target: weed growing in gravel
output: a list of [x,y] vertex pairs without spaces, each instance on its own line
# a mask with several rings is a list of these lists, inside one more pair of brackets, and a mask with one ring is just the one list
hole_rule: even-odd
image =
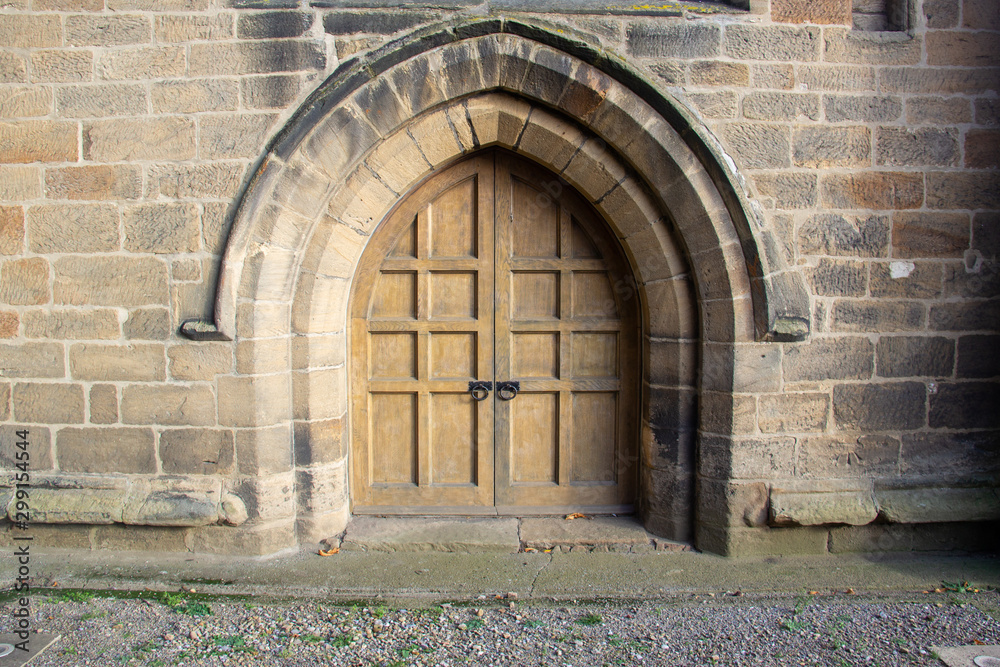
[[541,621],[535,620],[529,620],[524,622],[525,627],[531,628],[535,628],[543,626],[545,624]]
[[91,612],[84,613],[79,620],[84,621],[89,620],[97,618],[102,618],[106,616],[106,612],[102,611],[97,611]]
[[575,621],[578,624],[588,626],[593,626],[601,624],[603,621],[602,615],[591,613],[581,617]]
[[206,603],[187,599],[183,594],[177,594],[165,592],[160,594],[156,597],[160,602],[170,608],[176,613],[192,616],[203,616],[212,614],[211,607]]
[[302,636],[302,640],[308,643],[316,644],[322,642],[322,637],[311,633]]
[[350,646],[354,640],[353,634],[349,633],[343,633],[333,638],[330,643],[333,647],[340,648],[344,648]]
[[466,622],[466,625],[469,630],[473,630],[483,628],[484,624],[483,620],[479,618],[474,618]]
[[372,615],[377,619],[383,618],[388,611],[388,607],[385,605],[379,605],[372,611]]
[[95,593],[91,591],[81,590],[66,590],[52,596],[52,600],[56,602],[67,602],[88,603],[95,595]]
[[800,631],[806,628],[809,625],[805,622],[792,619],[783,619],[779,624],[782,629],[792,632]]

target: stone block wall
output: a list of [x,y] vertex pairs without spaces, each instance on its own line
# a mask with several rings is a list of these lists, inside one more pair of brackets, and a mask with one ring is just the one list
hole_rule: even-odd
[[[179,330],[187,319],[212,321],[220,266],[237,206],[272,142],[315,88],[338,66],[418,29],[481,18],[477,10],[406,3],[387,9],[358,9],[345,0],[0,0],[0,463],[13,478],[12,432],[30,430],[31,471],[42,491],[35,500],[36,520],[79,548],[144,548],[267,553],[296,545],[295,527],[317,512],[342,524],[350,508],[345,475],[347,396],[329,395],[320,415],[305,406],[325,389],[327,376],[344,375],[345,358],[324,340],[273,335],[296,315],[261,292],[251,318],[239,316],[236,340],[188,340]],[[703,343],[699,352],[696,545],[725,553],[915,547],[913,525],[944,535],[969,532],[967,522],[1000,520],[1000,352],[1000,13],[994,0],[910,0],[906,31],[856,17],[874,9],[850,0],[755,0],[746,8],[686,3],[645,15],[626,8],[532,13],[530,3],[490,6],[491,17],[512,16],[545,32],[569,32],[630,70],[671,99],[709,135],[786,262],[809,285],[810,335],[802,342]],[[271,260],[258,282],[277,285],[293,279],[301,258],[288,251],[283,271]],[[733,376],[713,377],[713,361],[723,355],[735,359]],[[383,121],[377,100],[363,112],[376,131]],[[307,209],[310,203],[292,190],[275,198]],[[303,378],[298,359],[323,360],[315,373]]]

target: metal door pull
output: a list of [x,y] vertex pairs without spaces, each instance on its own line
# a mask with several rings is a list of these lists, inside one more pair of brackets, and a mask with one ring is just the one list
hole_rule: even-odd
[[519,381],[507,381],[503,382],[498,382],[496,386],[498,397],[502,400],[508,401],[515,398],[520,389],[520,385]]
[[493,389],[493,385],[492,381],[470,381],[468,385],[469,391],[476,401],[484,401],[488,396],[489,392]]

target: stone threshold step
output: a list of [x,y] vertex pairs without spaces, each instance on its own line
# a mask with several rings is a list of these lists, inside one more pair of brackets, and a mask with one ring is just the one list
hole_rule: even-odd
[[649,534],[635,518],[630,516],[599,516],[570,519],[563,517],[384,517],[362,516],[353,519],[342,536],[326,540],[327,547],[337,547],[346,552],[412,552],[433,551],[459,553],[571,552],[588,551],[631,553],[647,553],[655,551],[692,551],[689,545],[665,540]]

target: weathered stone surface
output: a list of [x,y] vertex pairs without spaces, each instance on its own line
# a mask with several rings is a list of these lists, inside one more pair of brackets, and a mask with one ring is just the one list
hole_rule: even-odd
[[818,94],[789,93],[785,92],[755,92],[745,97],[742,104],[743,116],[749,119],[778,121],[785,120],[818,120],[820,108],[820,98]]
[[154,197],[158,195],[169,198],[212,198],[225,199],[234,198],[238,193],[243,183],[244,172],[246,166],[245,162],[219,162],[215,163],[164,165],[151,168],[148,174],[147,187],[149,191],[146,196]]
[[753,177],[759,196],[773,198],[775,208],[786,210],[791,209],[802,209],[814,207],[817,201],[817,175],[809,173],[759,173]]
[[930,172],[927,176],[927,207],[934,209],[1000,209],[1000,173],[996,170],[982,170],[980,171],[954,172]]
[[23,207],[18,206],[0,206],[0,255],[17,255],[23,253],[25,230]]
[[230,42],[217,44],[205,43],[191,45],[187,73],[192,76],[230,76],[248,74],[263,74],[276,72],[321,71],[327,62],[323,42],[290,40],[262,40],[258,41]]
[[0,338],[13,338],[17,336],[19,330],[20,322],[19,313],[12,311],[0,311]]
[[171,323],[169,310],[163,308],[139,308],[130,311],[126,320],[122,326],[123,334],[126,338],[134,340],[163,340],[169,337],[171,333]]
[[9,201],[34,199],[41,196],[41,169],[34,166],[14,166],[0,165],[0,196]]
[[123,510],[123,522],[127,524],[155,526],[195,526],[215,524],[219,518],[219,506],[221,490],[219,480],[210,478],[156,478],[149,480],[137,480],[132,482]]
[[55,275],[53,297],[56,304],[75,305],[103,305],[121,307],[167,303],[167,268],[165,263],[157,259],[142,257],[104,256],[87,257],[65,257],[57,260],[54,265]]
[[246,377],[220,376],[218,380],[219,412],[219,424],[238,427],[264,426],[287,420],[291,417],[290,408],[287,398],[291,391],[290,377],[286,374],[272,376]]
[[865,525],[875,520],[878,514],[870,484],[861,484],[853,480],[845,482],[832,481],[801,483],[790,487],[772,486],[769,495],[770,524],[777,526],[807,526],[831,524]]
[[949,376],[953,373],[955,354],[954,340],[943,337],[903,336],[882,336],[876,346],[877,362],[877,375],[884,377],[916,377],[920,376],[941,377]]
[[807,345],[798,344],[786,346],[782,363],[785,382],[815,381],[847,379],[867,379],[872,376],[873,366],[873,345],[867,338],[849,336],[832,338],[815,338]]
[[833,390],[833,412],[837,427],[844,429],[853,429],[870,432],[918,428],[926,423],[926,386],[921,382],[899,382],[895,383],[853,385],[845,384],[835,386]]
[[110,162],[144,160],[183,160],[195,157],[195,129],[193,119],[169,116],[165,117],[100,120],[85,123],[83,133],[83,154],[89,160]]
[[30,58],[32,74],[31,78],[33,82],[42,83],[64,83],[90,81],[93,77],[93,53],[89,51],[72,51],[60,50],[44,50],[32,52]]
[[812,61],[817,60],[820,52],[821,30],[817,27],[793,28],[782,26],[767,26],[733,25],[727,27],[724,38],[725,54],[734,59],[740,60]]
[[1000,167],[1000,131],[992,130],[971,130],[966,134],[965,143],[965,157],[964,164],[967,168],[980,169],[995,169]]
[[[915,524],[875,524],[863,526],[835,527],[830,530],[829,549],[831,553],[866,553],[894,551],[921,551],[986,553],[996,551],[995,531],[983,530],[983,524],[976,522],[955,522],[945,524],[937,523]],[[941,658],[946,660],[948,649],[939,649]]]
[[283,11],[244,14],[237,16],[237,37],[241,39],[268,39],[300,37],[309,30],[313,22],[313,14],[305,12]]
[[200,250],[201,235],[199,206],[191,203],[150,203],[129,206],[124,209],[123,216],[126,249],[138,253],[144,252],[170,254]]
[[7,83],[24,83],[28,81],[27,72],[27,60],[23,56],[7,51],[0,51],[0,82]]
[[237,429],[235,435],[238,469],[241,474],[249,475],[270,474],[290,471],[292,463],[292,449],[289,445],[293,438],[290,425],[286,424],[262,428]]
[[949,125],[972,122],[972,106],[969,99],[957,97],[912,97],[907,100],[906,112],[906,119],[909,124],[920,124]]
[[121,521],[124,504],[128,489],[128,481],[120,477],[75,477],[59,475],[32,478],[33,487],[31,495],[31,521],[41,523],[66,523],[109,524]]
[[85,411],[83,386],[76,384],[19,382],[14,385],[12,399],[14,420],[25,423],[54,424],[83,423]]
[[64,357],[65,353],[63,346],[58,343],[25,343],[23,344],[0,344],[0,373],[3,377],[48,378],[64,377],[65,373]]
[[730,440],[725,438],[703,436],[699,464],[701,474],[716,479],[770,479],[793,476],[794,468],[794,453],[796,438],[788,436],[766,436],[734,438]]
[[[108,252],[120,249],[118,207],[112,204],[58,204],[54,205],[31,206],[28,210],[26,222],[29,246],[35,253],[98,252]],[[97,171],[86,173],[69,173],[65,176],[72,181],[89,180],[91,187],[99,188],[103,176],[107,176],[113,182],[114,176]],[[71,183],[60,187],[72,187]]]
[[51,297],[49,286],[49,264],[44,258],[28,258],[6,260],[0,266],[0,302],[12,305],[39,305],[48,303]]
[[94,384],[91,388],[89,396],[89,408],[90,422],[96,424],[112,424],[118,422],[118,401],[117,388],[110,384]]
[[690,101],[702,116],[713,119],[728,118],[734,118],[738,115],[739,107],[739,99],[735,92],[729,91],[720,91],[709,93],[694,93],[687,95]]
[[996,322],[1000,320],[1000,301],[995,300],[987,301],[973,301],[941,304],[932,306],[930,312],[928,325],[930,329],[942,331],[995,331]]
[[64,428],[58,432],[56,440],[59,469],[68,472],[93,473],[155,473],[157,467],[153,432],[146,428],[98,427]]
[[50,120],[19,120],[15,121],[0,122],[0,162],[9,163],[54,162],[76,161],[78,153],[76,123]]
[[108,51],[100,55],[95,65],[99,78],[107,80],[132,80],[184,76],[186,65],[185,56],[183,47],[169,46],[167,47],[152,47],[133,49],[117,49]]
[[871,134],[868,128],[861,126],[854,127],[800,127],[793,132],[792,144],[794,166],[826,169],[837,167],[858,167],[871,165]]
[[633,55],[639,57],[672,58],[700,58],[718,55],[720,48],[721,31],[718,25],[691,23],[676,23],[661,25],[640,23],[628,26],[626,30],[626,40],[628,51]]
[[0,45],[12,48],[30,48],[60,46],[62,38],[62,29],[59,15],[0,14]]
[[341,549],[345,551],[405,551],[488,552],[515,553],[520,549],[517,520],[508,518],[465,519],[395,518],[381,518],[357,517],[350,522]]
[[798,232],[798,247],[801,254],[868,257],[885,257],[888,252],[889,230],[889,217],[884,215],[853,216],[837,214],[822,213],[813,216],[800,226]]
[[971,336],[962,336],[958,341],[958,353],[957,376],[961,378],[987,378],[1000,376],[1000,335],[973,335]]
[[830,122],[839,122],[850,121],[870,123],[875,122],[884,123],[897,121],[901,117],[903,106],[902,101],[899,97],[864,95],[857,96],[827,96],[824,100],[825,118]]
[[880,516],[893,523],[918,523],[995,520],[1000,518],[1000,499],[995,488],[983,487],[959,488],[880,488],[876,485],[875,494]]
[[[142,177],[141,168],[129,165],[102,166],[69,167],[46,170],[45,179],[46,196],[51,199],[92,200],[121,199],[137,199],[141,196]],[[101,215],[95,210],[49,207],[31,207],[32,214],[43,218],[46,210],[65,220],[62,222],[66,226],[65,218],[69,218],[74,227],[80,227],[90,224],[89,217]],[[78,242],[85,240],[85,236],[76,231],[75,235]],[[105,217],[114,219],[117,227],[117,216],[104,212]],[[77,249],[79,253],[85,250]]]
[[245,107],[253,109],[283,109],[293,102],[297,97],[302,87],[303,83],[299,75],[272,75],[268,76],[245,77],[240,80],[240,90],[241,98]]
[[1000,404],[1000,384],[989,382],[958,382],[956,383],[939,383],[937,392],[930,395],[929,425],[933,428],[1000,428],[1000,412],[995,407]]
[[217,376],[231,371],[233,364],[233,354],[231,345],[227,343],[204,342],[173,345],[167,348],[170,374],[173,379],[190,381],[205,380],[212,381]]
[[892,235],[894,256],[910,258],[943,257],[961,257],[970,244],[970,221],[967,213],[931,212],[899,212],[894,215]]
[[95,550],[122,551],[175,552],[185,552],[189,550],[186,543],[186,537],[190,528],[110,525],[94,528],[93,541]]
[[298,470],[296,475],[298,511],[303,513],[323,515],[348,506],[348,468],[343,462],[334,465],[326,466],[315,466]]
[[924,200],[924,181],[922,175],[906,172],[863,172],[856,174],[833,174],[821,176],[821,205],[830,208],[855,209],[876,209],[883,210],[920,208]]
[[166,15],[156,16],[154,29],[157,42],[163,43],[227,39],[232,37],[234,33],[233,27],[235,15],[231,13],[222,13],[214,15]]
[[862,477],[867,478],[896,475],[899,466],[900,452],[900,440],[896,437],[885,435],[853,435],[844,434],[835,436],[822,435],[800,438],[796,472],[804,478],[839,479]]
[[263,526],[235,529],[229,526],[202,526],[191,530],[191,549],[196,553],[231,554],[255,555],[260,556],[269,555],[287,548],[291,544],[296,544],[295,523],[291,520]]
[[5,92],[5,97],[0,100],[0,117],[12,118],[46,116],[51,113],[53,104],[52,92],[48,88],[32,87],[8,88]]
[[954,129],[926,128],[915,129],[887,127],[880,127],[876,136],[876,161],[878,165],[899,166],[948,166],[957,165],[959,157],[958,131]]
[[228,114],[202,116],[200,121],[199,156],[204,159],[224,159],[244,157],[254,157],[262,152],[275,117],[269,114]]
[[854,31],[846,29],[829,28],[824,31],[824,42],[823,57],[825,61],[877,65],[892,65],[915,64],[921,60],[921,41],[901,32],[876,32]]
[[773,0],[771,6],[771,19],[777,22],[788,23],[808,23],[850,25],[852,18],[852,0],[822,0],[804,3],[793,0]]
[[121,409],[122,422],[128,424],[184,425],[198,426],[206,426],[215,424],[215,403],[214,396],[210,388],[204,385],[137,385],[125,386],[122,392]]
[[822,296],[864,296],[867,290],[868,266],[861,262],[846,260],[820,259],[819,263],[810,273],[810,280],[815,294]]
[[773,169],[791,167],[791,142],[788,128],[779,125],[735,123],[725,125],[722,129],[722,136],[733,148],[732,154],[745,169]]
[[828,418],[830,399],[827,393],[788,393],[779,395],[764,395],[759,398],[758,421],[760,430],[765,433],[794,433],[826,430]]
[[198,79],[154,82],[151,88],[151,101],[154,112],[163,113],[188,113],[212,111],[228,111],[237,109],[239,98],[239,82],[227,79]]
[[870,266],[870,279],[869,286],[871,297],[916,298],[932,298],[942,295],[942,268],[939,263],[894,261],[892,262],[873,262]]
[[929,31],[926,37],[927,64],[967,67],[988,67],[996,64],[995,49],[995,35],[985,32]]
[[976,478],[995,479],[1000,470],[1000,439],[997,431],[981,431],[961,432],[942,431],[905,434],[902,443],[900,472],[907,477],[922,476],[939,481],[943,479],[965,479]]
[[74,46],[116,46],[147,43],[151,40],[152,28],[150,19],[146,16],[134,14],[96,15],[77,14],[67,16],[65,22],[65,35],[67,44]]
[[165,377],[164,347],[160,344],[113,345],[105,344],[78,343],[70,346],[70,372],[75,379],[95,381],[163,381]]
[[294,424],[294,451],[296,463],[300,465],[313,465],[330,463],[341,461],[347,455],[348,437],[346,431],[346,419],[341,417],[327,420],[299,421]]
[[233,432],[228,430],[202,429],[168,429],[161,433],[159,439],[159,454],[162,472],[168,474],[229,475],[235,470],[235,452]]
[[692,63],[690,67],[691,84],[707,86],[748,86],[750,81],[750,67],[744,63],[725,62],[708,60]]
[[357,12],[343,11],[325,15],[323,19],[323,26],[326,33],[336,35],[350,35],[356,33],[390,34],[411,28],[429,19],[430,15],[407,12]]
[[276,474],[268,476],[261,475],[242,484],[236,491],[246,504],[250,519],[260,522],[270,521],[293,517],[296,509],[295,490],[295,476],[291,474]]
[[[27,447],[31,471],[52,470],[54,461],[52,453],[50,429],[46,426],[32,425],[28,427],[23,424],[0,425],[0,437],[8,445],[0,449],[0,469],[15,470],[18,462],[16,458],[18,452],[22,450],[13,444],[23,441],[18,435],[18,431],[28,430]],[[5,403],[9,400],[10,388],[8,384],[4,391],[0,392]],[[0,489],[0,516],[2,516],[2,509],[5,505],[2,497],[3,489]],[[4,419],[9,418],[9,414],[3,414]]]
[[878,332],[909,331],[921,330],[925,327],[926,309],[923,303],[910,301],[866,300],[844,300],[835,302],[832,312],[832,328],[836,331],[865,332],[873,333]]

